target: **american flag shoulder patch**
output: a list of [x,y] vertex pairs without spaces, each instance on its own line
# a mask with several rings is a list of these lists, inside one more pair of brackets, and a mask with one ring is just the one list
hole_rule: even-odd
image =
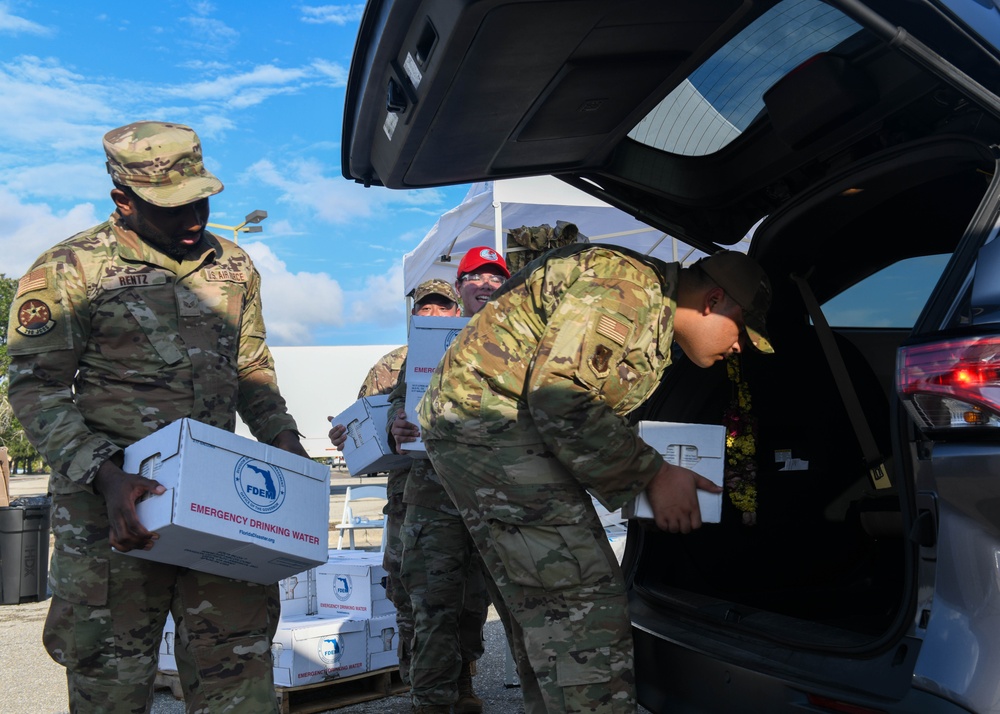
[[47,270],[43,267],[29,272],[20,279],[17,292],[15,299],[28,292],[47,288]]
[[601,315],[597,325],[597,333],[610,339],[620,346],[624,345],[629,331],[629,327],[606,315]]

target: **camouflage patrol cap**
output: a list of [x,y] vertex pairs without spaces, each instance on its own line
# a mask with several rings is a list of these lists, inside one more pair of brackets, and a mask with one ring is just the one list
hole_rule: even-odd
[[413,298],[414,304],[418,304],[428,296],[434,294],[443,296],[457,304],[459,303],[459,297],[453,285],[445,280],[437,279],[429,279],[419,284],[417,288],[413,291]]
[[742,307],[744,324],[751,343],[761,353],[773,353],[774,350],[766,334],[766,313],[770,306],[772,293],[770,282],[765,272],[753,259],[738,251],[721,251],[700,260],[695,264],[736,302]]
[[112,130],[104,136],[103,142],[107,158],[107,170],[115,183],[130,187],[141,198],[156,206],[167,207],[181,206],[223,191],[223,183],[204,168],[200,139],[194,130],[181,124],[150,121],[141,121]]

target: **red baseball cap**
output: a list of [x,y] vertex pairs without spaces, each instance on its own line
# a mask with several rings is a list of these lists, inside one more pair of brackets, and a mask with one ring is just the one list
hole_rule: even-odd
[[498,254],[495,250],[487,246],[480,246],[468,250],[462,258],[458,266],[457,272],[457,276],[460,277],[465,274],[474,272],[484,265],[495,265],[500,269],[505,277],[510,278],[510,273],[503,257]]

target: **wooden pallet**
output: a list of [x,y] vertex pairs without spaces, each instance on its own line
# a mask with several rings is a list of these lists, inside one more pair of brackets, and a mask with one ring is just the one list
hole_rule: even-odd
[[[298,687],[275,687],[280,714],[312,714],[404,693],[410,688],[402,682],[397,667],[393,667]],[[183,699],[181,686],[176,672],[159,671],[156,676],[155,689],[169,689],[176,699]]]
[[313,714],[399,694],[406,692],[409,688],[400,678],[398,667],[394,667],[297,687],[276,687],[280,714]]

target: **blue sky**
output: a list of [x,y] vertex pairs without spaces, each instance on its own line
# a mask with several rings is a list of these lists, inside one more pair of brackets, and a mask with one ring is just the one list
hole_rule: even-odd
[[361,187],[341,177],[340,152],[344,88],[363,5],[290,4],[255,0],[60,3],[0,0],[0,90],[6,115],[0,125],[0,274],[19,277],[44,249],[107,218],[112,209],[100,138],[109,129],[143,119],[169,120],[192,125],[202,138],[207,164],[227,188],[212,200],[212,222],[235,226],[253,209],[267,210],[262,233],[239,236],[263,276],[263,298],[270,342],[275,345],[400,344],[406,340],[401,257],[418,243],[442,213],[462,202],[467,186],[408,192]]

